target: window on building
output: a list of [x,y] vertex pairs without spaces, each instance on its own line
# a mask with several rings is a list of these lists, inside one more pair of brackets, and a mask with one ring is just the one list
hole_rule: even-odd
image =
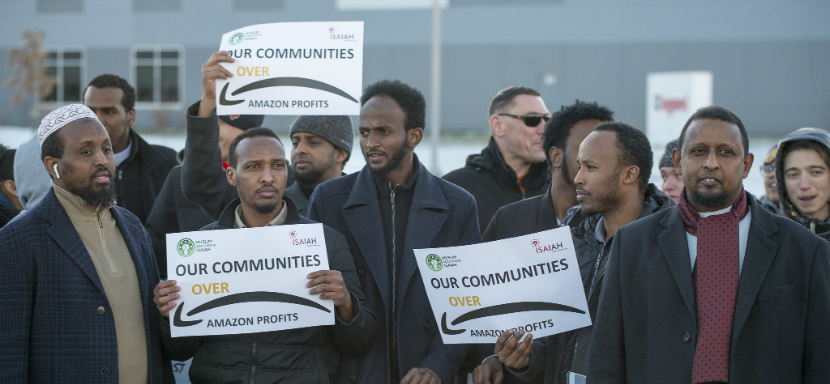
[[38,13],[79,13],[83,11],[83,0],[36,0],[36,9]]
[[236,10],[279,10],[284,8],[284,0],[234,0],[233,4]]
[[51,92],[43,98],[43,102],[49,102],[59,104],[78,102],[82,101],[82,93],[84,85],[83,79],[85,63],[85,56],[84,49],[79,47],[58,47],[56,48],[46,48],[47,58],[45,61],[46,75],[55,78],[56,82]]
[[181,10],[181,0],[133,0],[133,10],[137,12],[149,12],[172,11],[177,11]]
[[137,107],[147,107],[156,108],[179,103],[183,95],[184,81],[183,83],[184,52],[183,48],[176,46],[142,46],[144,47],[133,47],[131,57],[131,82],[135,86]]

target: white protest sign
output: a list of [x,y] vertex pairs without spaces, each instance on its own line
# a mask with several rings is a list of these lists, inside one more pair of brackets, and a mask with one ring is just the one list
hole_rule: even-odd
[[223,34],[219,50],[231,52],[235,62],[221,64],[234,75],[227,80],[216,79],[217,115],[243,114],[276,115],[359,115],[359,103],[362,87],[363,53],[363,22],[288,22],[255,25],[242,28]]
[[233,334],[273,331],[334,324],[334,305],[332,300],[321,300],[318,295],[309,294],[307,275],[313,271],[329,270],[327,252],[322,224],[302,224],[250,228],[176,233],[167,235],[167,262],[168,278],[176,280],[181,289],[177,305],[169,315],[172,337]]
[[491,242],[465,246],[414,250],[417,261],[436,320],[440,324],[442,338],[445,344],[494,343],[506,329],[524,330],[539,338],[591,325],[586,299],[569,228],[559,228],[533,234]]

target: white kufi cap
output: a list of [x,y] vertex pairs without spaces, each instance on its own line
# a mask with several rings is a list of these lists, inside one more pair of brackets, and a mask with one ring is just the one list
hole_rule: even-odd
[[85,118],[91,118],[99,121],[97,117],[93,111],[84,105],[80,104],[71,104],[59,108],[51,112],[43,118],[37,132],[40,146],[42,146],[47,137],[61,128],[74,121]]

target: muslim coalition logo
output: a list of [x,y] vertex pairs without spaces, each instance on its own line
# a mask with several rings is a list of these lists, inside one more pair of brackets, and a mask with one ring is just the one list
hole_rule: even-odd
[[443,267],[443,263],[441,259],[438,255],[434,254],[429,254],[426,258],[426,263],[429,268],[433,271],[436,272],[440,271]]
[[244,37],[244,36],[241,32],[233,35],[231,37],[229,41],[229,44],[234,45],[238,44],[243,41]]
[[182,238],[177,244],[176,248],[179,255],[183,257],[188,257],[192,255],[195,251],[195,243],[191,239],[187,238]]

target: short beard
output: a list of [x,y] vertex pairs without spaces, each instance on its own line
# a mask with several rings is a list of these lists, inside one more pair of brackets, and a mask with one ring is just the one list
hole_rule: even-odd
[[726,193],[722,193],[706,194],[700,192],[696,189],[692,190],[686,189],[690,193],[690,197],[693,202],[702,207],[711,208],[719,208],[728,205],[729,201],[729,197]]
[[307,185],[314,185],[319,184],[322,177],[326,170],[312,169],[302,172],[301,172],[294,168],[294,178],[295,180]]
[[375,170],[370,167],[370,171],[378,178],[385,179],[390,172],[398,167],[402,162],[407,153],[406,142],[405,139],[398,152],[394,153],[387,163],[379,169]]
[[96,210],[113,206],[116,204],[116,194],[114,181],[110,181],[103,189],[99,188],[97,189],[89,185],[73,193],[79,196],[86,203]]
[[[314,168],[301,172],[294,168],[294,179],[306,185],[318,185],[325,180],[322,180],[323,176],[328,170],[334,166],[336,152],[333,152],[329,157],[324,165],[322,169],[318,169]],[[296,167],[293,163],[291,167]]]
[[266,214],[273,213],[279,205],[281,201],[273,201],[273,203],[270,202],[266,204],[251,204],[252,208],[259,214]]
[[[621,195],[620,197],[618,186],[614,184],[596,188],[596,190],[603,191],[604,195],[591,195],[594,197],[593,208],[583,204],[581,210],[586,217],[598,214],[604,214],[612,211],[620,207],[622,200]],[[619,169],[612,178],[611,180],[619,180],[620,173]]]
[[567,186],[574,187],[575,187],[574,179],[570,177],[569,173],[568,164],[566,156],[565,155],[566,153],[563,149],[562,164],[561,168],[562,172],[562,176]]

